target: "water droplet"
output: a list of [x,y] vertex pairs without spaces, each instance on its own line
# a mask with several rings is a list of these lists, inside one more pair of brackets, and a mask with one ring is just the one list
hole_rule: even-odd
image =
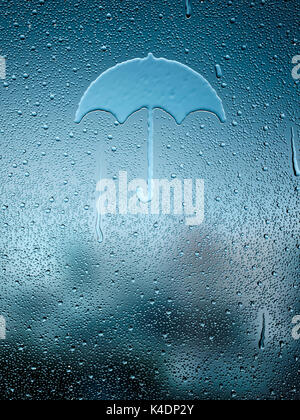
[[217,63],[215,67],[216,73],[217,78],[222,78],[223,75],[221,66],[218,64]]

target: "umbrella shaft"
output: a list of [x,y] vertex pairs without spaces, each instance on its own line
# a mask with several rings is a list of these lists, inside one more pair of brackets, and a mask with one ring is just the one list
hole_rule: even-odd
[[149,107],[148,118],[148,199],[151,199],[152,194],[152,190],[151,186],[153,177],[153,146],[154,134],[153,113],[153,109]]

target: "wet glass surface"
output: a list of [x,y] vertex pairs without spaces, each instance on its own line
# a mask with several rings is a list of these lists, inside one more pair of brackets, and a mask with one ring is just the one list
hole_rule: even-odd
[[[1,1],[0,86],[0,177],[1,181],[0,226],[0,399],[299,399],[299,341],[292,337],[293,318],[300,313],[299,288],[299,170],[300,159],[299,90],[295,58],[299,52],[299,1],[171,1],[117,0],[66,2],[65,1]],[[121,125],[112,114],[99,111],[88,114],[79,125],[74,122],[77,108],[84,93],[100,74],[118,64],[137,58],[145,58],[149,53],[186,65],[204,77],[222,101],[227,119],[223,124],[210,112],[193,112],[179,125],[171,115],[159,108],[153,111],[154,148],[153,173],[157,179],[203,179],[205,183],[205,220],[200,226],[187,226],[184,215],[106,215],[101,218],[102,243],[97,235],[96,185],[101,177],[118,179],[120,171],[126,171],[129,179],[147,178],[147,110],[142,108]]]

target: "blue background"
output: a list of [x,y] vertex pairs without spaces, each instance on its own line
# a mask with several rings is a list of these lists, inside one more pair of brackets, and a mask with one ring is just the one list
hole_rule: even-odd
[[[102,1],[18,1],[1,2],[0,27],[1,33],[0,54],[7,57],[7,79],[0,83],[0,175],[1,179],[0,228],[0,312],[7,320],[7,340],[0,342],[0,398],[133,399],[169,398],[174,399],[298,399],[300,394],[299,373],[299,343],[291,337],[292,317],[300,313],[299,290],[299,180],[293,173],[290,128],[294,126],[299,153],[299,85],[291,78],[292,57],[299,54],[299,3],[295,1],[193,1],[192,18],[185,19],[185,1],[106,0]],[[116,177],[120,170],[126,170],[130,177],[146,177],[147,112],[143,110],[135,114],[123,125],[117,125],[112,115],[98,112],[91,114],[78,126],[73,121],[80,98],[91,82],[105,70],[118,63],[138,57],[144,57],[149,53],[186,64],[204,76],[222,98],[228,121],[221,125],[214,115],[201,112],[192,114],[179,126],[163,111],[155,110],[155,178],[201,178],[205,180],[205,222],[199,227],[190,228],[177,216],[107,216],[103,222],[105,242],[99,245],[95,239],[95,189],[99,176]],[[264,313],[266,321],[265,348],[259,348]],[[217,79],[215,64],[221,64],[224,77]]]

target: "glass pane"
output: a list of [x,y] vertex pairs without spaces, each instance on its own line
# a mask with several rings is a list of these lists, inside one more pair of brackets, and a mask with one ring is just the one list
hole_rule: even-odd
[[[69,2],[5,0],[1,2],[0,86],[1,196],[0,250],[1,264],[0,295],[0,399],[184,399],[299,399],[299,337],[300,329],[299,272],[299,172],[300,159],[299,100],[299,2],[282,0],[242,2],[112,0]],[[165,182],[161,196],[146,186],[147,178]],[[143,187],[146,203],[137,199],[137,186]],[[149,214],[154,202],[166,214]],[[75,122],[77,108],[84,118]],[[106,191],[100,181],[107,180]],[[97,85],[90,85],[101,75]]]

